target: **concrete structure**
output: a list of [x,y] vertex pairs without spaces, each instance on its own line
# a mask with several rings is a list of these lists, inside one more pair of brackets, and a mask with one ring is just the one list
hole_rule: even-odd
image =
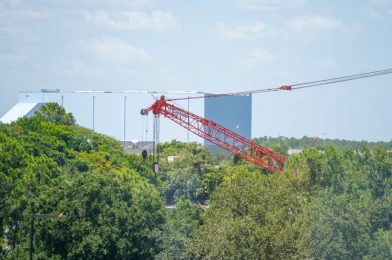
[[[237,96],[226,96],[206,98],[204,104],[204,110],[205,118],[214,121],[219,124],[249,139],[251,138],[251,129],[252,107],[252,95],[239,95]],[[204,145],[212,145],[209,141],[204,141]]]
[[[152,140],[153,128],[153,114],[146,116],[140,116],[140,110],[149,106],[162,95],[172,98],[206,95],[202,92],[178,91],[157,92],[153,91],[104,91],[86,90],[67,92],[62,92],[58,89],[42,89],[41,91],[31,92],[19,92],[18,103],[1,118],[0,122],[9,123],[23,116],[32,116],[41,105],[47,102],[56,102],[64,107],[67,112],[71,112],[75,117],[77,124],[125,142],[125,146],[132,152],[137,153],[146,148],[142,144]],[[175,105],[198,115],[214,121],[229,129],[234,131],[247,138],[251,138],[252,95],[242,95],[240,96],[227,96],[202,99],[188,99],[175,101]],[[160,122],[160,141],[169,141],[175,139],[181,141],[194,141],[202,143],[203,139],[196,136],[170,120],[162,118]]]
[[134,154],[141,154],[143,150],[146,150],[148,154],[149,155],[153,153],[153,142],[151,141],[136,142],[130,141],[123,141],[122,143],[125,148],[129,153]]
[[289,156],[301,153],[303,150],[304,149],[296,148],[289,148],[287,152]]
[[30,117],[34,115],[34,113],[45,103],[29,102],[22,102],[14,105],[5,115],[0,118],[0,122],[3,123],[9,123],[13,122],[22,117]]
[[[78,125],[92,129],[97,132],[101,133],[122,141],[133,141],[134,143],[151,141],[153,133],[153,115],[143,116],[140,115],[140,110],[149,106],[158,98],[162,95],[172,98],[200,95],[205,93],[186,91],[168,91],[164,92],[150,91],[103,91],[89,90],[71,91],[63,92],[58,89],[43,89],[40,91],[23,91],[18,93],[18,103],[8,112],[1,119],[2,122],[7,123],[14,121],[23,116],[31,116],[40,105],[47,102],[56,102],[64,107],[67,112],[71,112],[74,116]],[[202,142],[202,139],[188,132],[187,130],[167,119],[160,119],[160,141],[169,141],[175,139],[181,141],[191,141]],[[181,107],[201,116],[204,116],[203,106],[205,101],[198,99],[189,101],[188,100],[176,101],[176,105],[182,106]]]
[[181,160],[185,157],[181,156],[167,156],[167,161],[170,163],[172,163],[177,160]]

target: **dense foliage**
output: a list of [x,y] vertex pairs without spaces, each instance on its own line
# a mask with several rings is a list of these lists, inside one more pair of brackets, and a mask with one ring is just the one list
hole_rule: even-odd
[[[317,150],[311,149],[292,159],[287,166],[287,172],[297,176],[309,193],[310,202],[304,209],[304,215],[302,220],[300,252],[302,256],[314,258],[349,259],[371,258],[376,257],[383,259],[392,258],[392,245],[389,241],[392,237],[392,157],[390,152],[380,147],[370,150],[366,148],[353,151],[340,151],[330,147],[325,150]],[[380,248],[376,252],[375,248]]]
[[197,232],[190,248],[191,255],[196,258],[221,259],[233,258],[238,259],[263,259],[267,258],[280,259],[295,256],[297,251],[297,241],[300,235],[296,222],[307,199],[295,181],[284,176],[274,175],[263,175],[254,172],[242,166],[232,168],[228,171],[224,181],[220,188],[213,195],[210,208],[205,214],[204,223]]
[[[179,198],[184,196],[193,202],[204,203],[207,201],[211,193],[222,177],[222,172],[217,165],[218,165],[218,159],[216,156],[212,155],[208,148],[196,143],[184,143],[176,141],[171,141],[170,143],[166,143],[159,145],[160,154],[164,159],[160,161],[162,170],[160,177],[163,184],[162,191],[168,205],[176,203]],[[172,156],[172,162],[165,160],[170,156]]]
[[[261,258],[282,259],[292,258],[319,259],[388,259],[392,257],[392,153],[387,144],[356,147],[350,148],[346,146],[339,148],[317,144],[288,159],[285,171],[282,175],[275,174],[271,175],[240,160],[221,163],[216,156],[210,154],[201,145],[173,142],[162,145],[163,163],[162,179],[164,184],[185,196],[195,203],[208,203],[210,207],[201,216],[201,227],[194,227],[186,237],[173,229],[170,238],[179,238],[167,248],[171,256],[175,255],[181,258],[236,259],[257,259]],[[167,155],[179,156],[171,163],[163,162]],[[202,161],[202,171],[192,171],[194,164]],[[197,190],[203,191],[203,201],[191,194]],[[272,147],[278,150],[283,150],[279,143],[270,139]],[[185,244],[186,255],[182,252]],[[187,222],[194,223],[190,217]],[[186,187],[185,183],[194,184]]]
[[253,139],[258,143],[271,148],[278,150],[283,153],[287,153],[287,150],[290,148],[304,149],[313,147],[326,146],[333,146],[340,149],[351,150],[356,149],[360,149],[365,146],[370,148],[374,148],[378,146],[382,146],[392,150],[392,140],[388,142],[383,142],[381,141],[377,142],[359,141],[355,141],[336,139],[332,139],[316,137],[311,137],[305,136],[301,138],[288,138],[280,136],[281,137],[273,137],[266,136],[262,137]]
[[158,233],[164,222],[163,204],[158,190],[153,184],[156,178],[139,156],[126,155],[121,145],[116,141],[75,125],[73,116],[65,112],[63,108],[55,104],[49,104],[42,107],[35,117],[21,119],[14,123],[0,126],[0,201],[1,205],[0,220],[0,258],[21,259],[28,258],[28,253],[32,251],[37,258],[103,259],[152,258],[160,249]]
[[[152,259],[290,259],[392,259],[392,154],[390,143],[371,143],[336,140],[317,141],[312,138],[261,138],[257,141],[278,151],[286,152],[288,147],[305,148],[302,153],[289,157],[283,174],[270,174],[235,157],[213,153],[201,144],[174,141],[159,145],[161,172],[156,175],[151,172],[151,159],[125,153],[119,142],[76,125],[73,116],[57,105],[49,104],[42,107],[36,116],[19,120],[9,125],[0,125],[0,259],[26,259],[31,251],[35,259],[128,259],[135,258]],[[164,204],[171,205],[165,211]]]

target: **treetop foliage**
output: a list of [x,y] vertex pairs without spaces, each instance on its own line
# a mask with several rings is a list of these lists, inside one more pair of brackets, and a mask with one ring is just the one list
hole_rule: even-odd
[[[165,221],[164,206],[157,188],[153,184],[156,180],[151,170],[141,158],[127,154],[119,142],[76,125],[73,116],[56,104],[49,103],[41,107],[34,117],[20,119],[12,124],[0,126],[0,182],[1,186],[0,197],[1,208],[0,217],[0,257],[13,259],[28,258],[32,231],[34,235],[33,248],[34,256],[41,259],[53,258],[66,259],[107,259],[152,258],[159,250],[157,231]],[[30,227],[34,219],[34,230]]]
[[[214,153],[200,144],[174,141],[159,145],[161,172],[155,175],[152,171],[150,158],[143,160],[141,156],[128,154],[118,141],[76,125],[74,117],[57,104],[45,104],[32,118],[23,118],[11,124],[0,124],[0,259],[27,259],[31,252],[35,259],[258,259],[392,259],[392,152],[388,143],[371,143],[328,140],[314,143],[315,138],[261,138],[257,141],[278,151],[287,152],[288,147],[306,148],[300,153],[289,157],[283,174],[270,174],[257,167],[237,158]],[[175,160],[167,160],[172,155]]]
[[41,121],[53,123],[59,125],[74,125],[76,121],[75,120],[74,116],[70,113],[66,113],[65,109],[61,106],[60,106],[56,103],[47,103],[38,110],[35,114],[36,117]]

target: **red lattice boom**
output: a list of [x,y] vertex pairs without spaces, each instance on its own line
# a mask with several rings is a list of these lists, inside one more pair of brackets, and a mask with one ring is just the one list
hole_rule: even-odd
[[240,156],[244,159],[271,172],[277,171],[281,173],[286,159],[285,157],[246,138],[212,121],[196,115],[167,102],[163,96],[153,104],[153,105],[146,109],[142,109],[141,114],[146,115],[150,110],[156,115],[162,115],[168,118],[187,129],[193,133],[226,150],[236,155]]

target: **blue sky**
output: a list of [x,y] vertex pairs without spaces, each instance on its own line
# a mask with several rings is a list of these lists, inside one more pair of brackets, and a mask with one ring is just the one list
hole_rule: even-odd
[[[82,89],[113,90],[188,90],[212,92],[239,91],[274,87],[287,84],[347,75],[392,67],[392,1],[382,0],[313,1],[307,0],[231,0],[226,1],[140,0],[75,0],[0,0],[0,114],[4,113],[17,101],[17,90],[38,90],[42,88],[59,88],[65,91]],[[392,140],[391,100],[392,96],[392,76],[382,76],[377,78],[368,79],[301,91],[260,94],[253,97],[253,136],[278,135],[300,137],[304,135],[361,140]]]

